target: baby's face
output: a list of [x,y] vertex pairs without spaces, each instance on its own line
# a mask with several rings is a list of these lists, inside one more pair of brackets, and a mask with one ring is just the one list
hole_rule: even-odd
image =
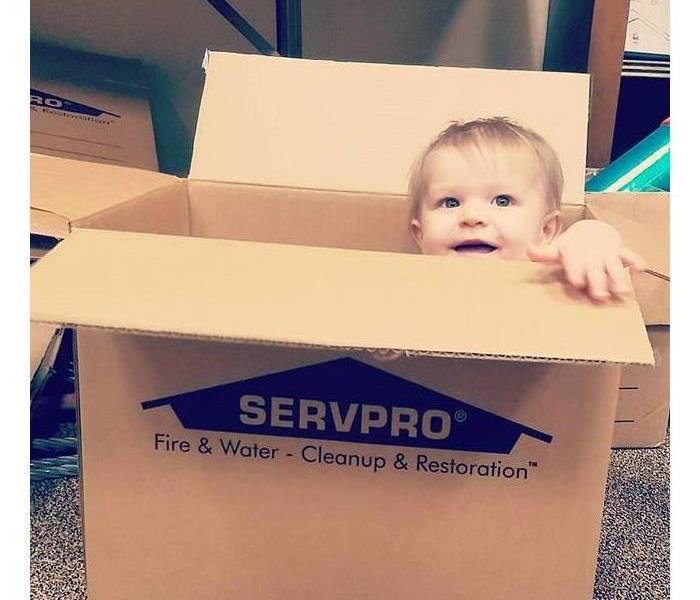
[[447,146],[435,149],[428,154],[423,165],[424,193],[417,217],[411,221],[412,234],[424,254],[453,255],[527,260],[526,248],[530,245],[549,242],[557,234],[559,226],[558,211],[548,212],[545,177],[537,158],[528,150],[517,151],[505,147],[482,150]]

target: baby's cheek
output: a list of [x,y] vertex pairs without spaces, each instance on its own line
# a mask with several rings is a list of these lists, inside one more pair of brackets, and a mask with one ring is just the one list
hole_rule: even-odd
[[502,247],[501,251],[499,255],[501,259],[508,260],[527,260],[527,255],[525,246],[517,245],[514,244],[506,247]]
[[505,259],[516,260],[527,260],[527,249],[529,246],[537,243],[536,234],[525,228],[512,227],[509,231],[504,232],[504,241],[502,247],[501,257]]
[[450,225],[435,219],[424,224],[423,249],[424,253],[436,254],[441,253],[441,248],[450,242]]

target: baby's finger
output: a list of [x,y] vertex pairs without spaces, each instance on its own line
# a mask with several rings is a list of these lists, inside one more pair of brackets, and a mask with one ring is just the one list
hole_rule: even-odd
[[527,254],[531,261],[536,262],[545,262],[550,263],[555,262],[559,262],[560,258],[560,252],[557,244],[540,244],[542,245],[529,246],[527,249]]
[[643,258],[638,254],[628,248],[624,247],[620,249],[619,254],[621,260],[624,266],[632,268],[635,271],[644,271],[647,267],[647,266]]
[[581,289],[585,287],[587,283],[584,263],[580,260],[564,255],[562,257],[562,264],[567,281],[575,287]]
[[608,285],[609,291],[618,296],[629,294],[631,291],[631,282],[628,274],[619,258],[615,257],[607,259],[605,267],[608,277]]
[[586,272],[587,286],[587,294],[594,300],[604,301],[610,298],[610,293],[608,287],[608,276],[603,263],[594,263],[589,265]]

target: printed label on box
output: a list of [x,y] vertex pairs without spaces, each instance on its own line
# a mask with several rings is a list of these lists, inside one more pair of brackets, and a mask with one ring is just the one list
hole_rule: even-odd
[[[350,358],[342,358],[323,363],[302,367],[142,403],[142,409],[148,410],[169,405],[185,429],[194,430],[366,444],[506,455],[511,453],[522,434],[549,444],[553,436],[499,416]],[[394,467],[403,470],[413,467],[417,471],[527,479],[527,470],[503,465],[501,460],[486,464],[432,460],[429,455],[419,453],[412,457],[412,466],[405,455],[399,453],[393,457]],[[375,473],[388,465],[386,456],[366,456],[329,452],[320,445],[305,445],[297,455],[303,462],[370,467]],[[217,445],[215,438],[200,438],[198,451],[205,454],[220,453],[247,458],[276,459],[286,454],[279,449],[245,444],[239,439],[221,437]],[[192,450],[190,441],[175,440],[170,434],[158,432],[154,436],[154,450],[188,452]],[[295,458],[294,453],[286,453],[287,458]]]
[[[58,96],[31,87],[30,92],[30,108],[33,110],[41,110],[58,114],[66,112],[65,116],[81,115],[84,119],[98,122],[111,121],[114,119],[106,119],[107,116],[120,119],[120,115]],[[103,117],[102,121],[99,117]]]

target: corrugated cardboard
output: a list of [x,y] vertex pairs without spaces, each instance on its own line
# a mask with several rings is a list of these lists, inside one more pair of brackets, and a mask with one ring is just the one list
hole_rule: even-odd
[[[430,598],[591,598],[617,383],[616,367],[464,360],[416,357],[378,364],[366,356],[354,356],[359,363],[462,400],[465,412],[474,406],[554,436],[550,444],[523,434],[511,453],[458,452],[185,429],[168,404],[145,409],[142,404],[176,394],[347,357],[331,352],[142,337],[81,328],[78,337],[85,542],[89,594],[104,599],[133,597],[222,598]],[[477,465],[525,469],[518,480],[499,476],[446,474],[415,470],[419,453],[439,463],[452,460]],[[368,456],[366,468],[303,461],[301,454],[306,446],[322,447],[324,452]],[[224,456],[220,443],[242,441],[248,451],[278,448],[275,459]],[[155,433],[169,434],[171,441],[188,441],[190,451],[155,449]],[[409,471],[394,469],[393,460],[401,453],[411,463]],[[215,448],[211,455],[196,450],[205,436]],[[386,466],[374,472],[373,460],[385,458]],[[338,380],[336,395],[353,381]],[[306,457],[315,460],[314,450],[306,450]]]
[[614,226],[622,235],[628,245],[643,256],[648,265],[647,271],[633,275],[633,285],[646,324],[656,360],[655,368],[623,367],[613,444],[619,448],[640,448],[661,446],[665,440],[670,406],[669,379],[670,329],[670,236],[669,215],[670,193],[605,193],[586,195],[586,208],[590,215],[604,220]]
[[[536,130],[548,140],[561,159],[565,180],[563,203],[583,204],[587,110],[582,98],[588,99],[589,76],[564,72],[554,79],[549,73],[538,72],[313,61],[210,52],[207,57],[204,99],[196,131],[190,178],[216,181],[382,194],[405,194],[408,172],[417,154],[452,120],[506,115]],[[541,110],[542,98],[556,98],[560,102],[547,104],[547,111]],[[513,102],[514,89],[519,99]]]
[[[137,169],[114,168],[113,166],[59,158],[32,153],[30,159],[30,210],[31,258],[39,258],[59,240],[63,239],[82,219],[99,214],[115,206],[180,181],[176,177]],[[163,228],[162,220],[168,216],[163,214],[159,219]]]
[[141,68],[137,61],[80,53],[52,47],[33,46],[31,51],[30,144],[33,152],[88,161],[137,167],[158,171],[158,166],[148,93]]
[[[613,306],[597,306],[566,290],[557,276],[538,264],[457,262],[409,253],[408,200],[397,184],[404,153],[391,160],[397,114],[405,128],[398,141],[417,149],[425,140],[426,92],[417,73],[441,90],[431,107],[439,120],[477,116],[451,113],[453,98],[483,81],[479,89],[490,98],[496,81],[469,71],[355,65],[211,55],[191,176],[82,219],[75,232],[33,268],[32,318],[77,326],[83,505],[88,592],[91,597],[264,598],[583,598],[591,597],[621,363],[651,364],[653,359],[638,306],[632,298]],[[572,135],[585,131],[587,92],[566,106]],[[551,74],[532,85],[555,82],[552,98],[587,79]],[[307,102],[290,99],[294,115],[281,108],[284,89],[299,93],[290,81],[307,90]],[[340,154],[319,153],[317,128],[336,138]],[[565,157],[583,169],[585,135]],[[371,85],[389,76],[397,94],[376,94]],[[271,186],[255,179],[260,160],[271,166]],[[375,178],[352,176],[360,164],[376,171],[379,184],[364,190]],[[70,275],[74,285],[47,297],[54,282]],[[397,360],[379,361],[372,349],[400,350]],[[344,134],[334,120],[356,130],[364,118],[367,135]],[[530,97],[529,78],[513,74],[520,94]],[[260,131],[232,128],[242,115]],[[281,159],[296,160],[294,170],[276,166]],[[539,89],[531,115],[542,114]],[[263,102],[266,124],[253,118]],[[583,214],[583,206],[566,211],[569,219]],[[169,215],[161,230],[157,215]]]
[[620,385],[620,393],[616,413],[613,440],[613,448],[649,448],[661,446],[665,440],[669,417],[670,326],[648,326],[647,331],[654,353],[655,367],[624,366],[622,370]]
[[669,325],[670,239],[669,213],[670,193],[614,193],[586,194],[586,208],[592,216],[610,223],[620,232],[627,245],[642,255],[647,263],[647,271],[633,276],[635,291],[647,325]]
[[[33,268],[37,275],[33,289],[32,318],[52,323],[60,306],[60,321],[70,324],[173,336],[264,343],[275,345],[345,349],[393,349],[415,354],[516,359],[649,364],[650,354],[637,305],[629,301],[601,310],[582,296],[572,298],[566,284],[544,267],[524,262],[448,261],[438,257],[165,236],[89,230],[79,230]],[[422,319],[448,298],[469,298],[466,306],[458,307],[458,320],[450,312]],[[71,286],[60,286],[60,282],[70,278]],[[167,311],[159,304],[168,297]],[[575,343],[571,338],[572,327],[577,332]]]

